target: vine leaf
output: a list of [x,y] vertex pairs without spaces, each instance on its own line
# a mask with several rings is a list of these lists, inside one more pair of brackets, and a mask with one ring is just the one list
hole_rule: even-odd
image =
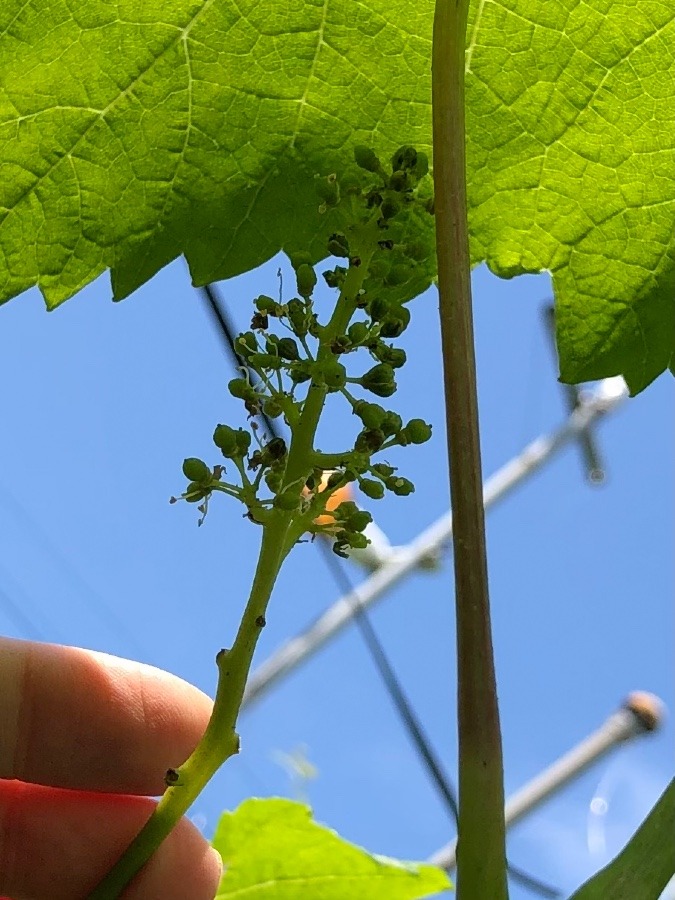
[[[383,155],[405,142],[430,151],[430,48],[433,0],[409,4],[401,0],[313,0],[292,4],[275,0],[166,0],[161,5],[91,0],[74,5],[61,0],[4,0],[0,16],[0,301],[38,284],[52,309],[109,268],[116,300],[125,297],[181,252],[186,255],[195,284],[230,277],[260,264],[281,249],[325,252],[316,235],[323,232],[312,176],[344,169],[355,143],[373,143]],[[675,84],[669,75],[675,46],[675,15],[671,3],[598,0],[590,6],[573,0],[475,0],[469,25],[467,57],[468,178],[472,256],[503,277],[549,270],[554,281],[562,378],[571,382],[622,373],[636,393],[669,366],[675,342],[675,131],[672,127]],[[411,296],[433,280],[433,256],[428,256],[408,290]]]
[[225,868],[217,895],[218,899],[244,895],[251,900],[294,900],[310,896],[328,900],[343,900],[347,897],[359,900],[411,900],[431,895],[451,887],[446,874],[433,866],[400,862],[379,856],[374,856],[342,839],[334,832],[314,822],[309,807],[284,799],[250,799],[241,804],[235,812],[222,814],[212,845],[221,853]]
[[659,897],[675,872],[675,843],[672,838],[675,833],[675,780],[672,780],[645,820],[623,850],[610,864],[595,875],[574,894],[571,900],[650,900]]

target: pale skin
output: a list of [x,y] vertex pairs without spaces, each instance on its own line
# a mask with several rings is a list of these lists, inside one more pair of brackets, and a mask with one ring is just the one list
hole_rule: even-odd
[[[193,750],[206,727],[212,704],[208,697],[181,679],[149,666],[75,648],[0,638],[0,900],[84,900],[139,830],[155,804],[151,797],[163,793],[165,771],[180,764]],[[189,820],[184,818],[122,896],[124,900],[214,900],[221,871],[220,859]]]

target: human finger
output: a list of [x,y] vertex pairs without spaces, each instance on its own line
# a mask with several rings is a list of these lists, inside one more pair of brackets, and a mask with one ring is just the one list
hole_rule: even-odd
[[[155,802],[143,797],[63,790],[15,781],[0,781],[0,893],[17,900],[84,900],[120,856],[147,819]],[[121,895],[124,900],[213,900],[216,894],[221,868],[220,859],[195,827],[186,819],[182,819],[151,859]]]
[[213,705],[205,694],[180,679],[151,666],[77,648],[0,638],[0,772],[0,777],[60,787],[140,794],[160,794],[164,788],[163,776],[168,768],[179,766],[190,755],[204,731]]

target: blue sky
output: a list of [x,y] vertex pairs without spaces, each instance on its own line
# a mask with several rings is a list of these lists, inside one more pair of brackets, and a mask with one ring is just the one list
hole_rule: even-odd
[[[203,528],[192,505],[169,506],[168,497],[182,490],[181,461],[192,454],[217,462],[210,436],[217,422],[243,423],[240,408],[225,390],[232,371],[200,297],[191,287],[184,264],[177,260],[128,300],[113,305],[106,277],[49,315],[35,290],[0,309],[3,445],[0,473],[0,628],[6,634],[73,644],[136,658],[173,671],[212,694],[215,682],[214,654],[232,638],[247,591],[257,551],[258,534],[233,500],[216,497]],[[654,691],[674,710],[672,667],[673,597],[673,380],[666,375],[600,425],[597,437],[609,471],[606,485],[593,488],[584,482],[578,449],[571,446],[488,514],[491,592],[508,792],[517,788],[599,725],[633,688]],[[416,758],[356,631],[350,628],[241,717],[242,755],[223,769],[192,810],[197,822],[210,834],[220,812],[252,794],[293,796],[297,790],[277,757],[303,745],[319,776],[305,787],[317,818],[376,853],[423,859],[453,836],[453,824]],[[672,775],[673,726],[669,718],[659,733],[622,748],[516,827],[510,835],[510,856],[518,866],[568,891],[617,851]],[[482,268],[473,273],[484,471],[488,476],[542,431],[556,427],[566,415],[540,313],[551,288],[546,276],[499,281]],[[397,585],[374,609],[372,619],[396,669],[450,774],[456,771],[454,636],[450,558],[438,573],[417,573]],[[409,355],[393,405],[406,417],[420,416],[435,424],[433,441],[389,457],[417,485],[414,496],[364,503],[395,544],[410,540],[448,508],[436,294],[431,290],[412,304],[413,323],[402,341]],[[340,595],[315,548],[304,544],[295,551],[279,581],[256,658],[258,663]],[[275,295],[281,258],[220,287],[241,328],[248,325],[251,299],[261,292]],[[342,445],[346,416],[337,405],[322,427],[322,450]],[[610,803],[599,851],[597,819],[590,822],[592,852],[588,850],[589,805],[599,785]],[[534,896],[514,885],[513,900]],[[349,563],[350,578],[361,579],[360,569]]]

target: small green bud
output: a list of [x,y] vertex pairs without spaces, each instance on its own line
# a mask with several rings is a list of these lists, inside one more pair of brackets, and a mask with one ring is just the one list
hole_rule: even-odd
[[416,418],[408,422],[402,432],[410,443],[421,444],[427,442],[432,437],[432,427],[422,419]]
[[283,411],[279,403],[274,398],[267,398],[263,404],[263,411],[268,418],[274,419],[279,417]]
[[372,522],[372,515],[366,511],[356,509],[356,511],[352,513],[344,523],[349,530],[355,532],[363,532],[367,525]]
[[356,437],[354,448],[357,452],[371,454],[377,452],[381,447],[385,440],[385,434],[380,429],[363,429]]
[[381,169],[381,163],[374,150],[364,145],[357,145],[354,149],[354,159],[357,165],[361,168],[371,172],[379,172]]
[[382,218],[386,220],[393,218],[400,212],[401,208],[400,202],[393,198],[389,197],[384,199],[380,209]]
[[389,313],[391,304],[384,297],[375,297],[370,302],[368,306],[368,312],[372,320],[376,322],[385,318]]
[[369,542],[367,538],[364,534],[358,533],[351,533],[347,535],[347,541],[350,547],[354,549],[364,549],[368,546]]
[[363,375],[360,381],[364,388],[381,397],[390,397],[396,390],[396,385],[393,368],[389,364],[380,363],[373,367]]
[[251,435],[249,432],[239,428],[235,433],[237,444],[237,455],[243,457],[248,452],[251,442]]
[[328,387],[329,391],[335,391],[339,390],[345,386],[347,377],[345,366],[340,363],[336,360],[327,360],[321,364],[319,371],[319,375],[325,385]]
[[303,360],[296,363],[292,363],[289,372],[290,377],[294,384],[300,384],[309,380],[312,376],[312,369],[309,361]]
[[252,353],[257,352],[258,346],[256,335],[251,331],[239,334],[235,340],[235,350],[240,356],[246,359]]
[[222,451],[224,456],[229,457],[236,455],[238,445],[236,431],[228,425],[218,424],[213,435],[213,440],[216,446]]
[[278,355],[289,361],[296,361],[300,359],[297,343],[292,338],[288,337],[284,337],[279,340],[277,346]]
[[279,437],[276,437],[268,442],[264,449],[264,454],[272,460],[276,461],[282,458],[286,454],[287,450],[286,444],[283,438]]
[[307,333],[308,329],[308,325],[307,310],[304,302],[295,297],[287,305],[288,318],[294,333],[300,337],[304,337]]
[[354,414],[359,417],[365,428],[372,429],[378,429],[385,417],[386,411],[379,405],[363,400],[358,400],[353,409]]
[[302,296],[306,298],[310,297],[317,283],[317,277],[313,267],[308,264],[301,264],[296,271],[296,276],[298,293]]
[[204,484],[209,484],[212,480],[213,474],[205,462],[198,458],[187,458],[183,461],[182,470],[184,475],[189,481]]
[[342,486],[346,482],[345,473],[339,471],[335,471],[330,474],[326,484],[326,489],[329,490]]
[[417,179],[423,178],[429,171],[429,162],[427,154],[421,151],[417,151],[417,158],[415,164],[412,168],[413,173]]
[[248,361],[251,366],[256,369],[268,369],[276,371],[283,367],[283,361],[280,356],[273,353],[256,353],[250,355]]
[[289,258],[292,268],[297,271],[302,265],[312,265],[312,257],[308,252],[302,251],[298,251],[289,255]]
[[410,190],[411,184],[411,180],[409,174],[404,171],[395,171],[389,179],[389,188],[394,191],[401,193]]
[[380,427],[385,436],[390,436],[398,433],[402,427],[402,420],[399,414],[393,411],[387,411],[382,422]]
[[378,463],[371,466],[371,471],[376,474],[382,478],[387,479],[391,477],[396,471],[395,467],[393,467],[385,463]]
[[255,400],[257,397],[255,390],[247,380],[242,378],[237,378],[231,380],[228,384],[228,391],[234,398],[245,400]]
[[352,345],[358,345],[364,342],[367,338],[370,330],[367,323],[359,321],[350,325],[347,331],[347,335],[349,340]]
[[329,288],[341,288],[348,270],[341,266],[337,266],[332,270],[323,271],[323,276]]
[[391,159],[392,171],[395,172],[407,169],[412,169],[416,166],[418,155],[414,147],[408,145],[404,145],[397,150],[393,155]]
[[260,295],[254,302],[257,310],[262,313],[267,314],[274,314],[279,304],[272,298],[265,295]]
[[405,364],[407,357],[405,351],[401,348],[395,348],[380,342],[372,351],[374,355],[380,362],[389,364],[393,368],[400,368]]
[[333,233],[329,238],[327,248],[329,253],[334,256],[348,258],[350,255],[349,245],[346,236],[341,233]]
[[209,494],[209,490],[203,485],[194,481],[188,484],[185,494],[185,499],[189,502],[198,502],[203,499]]
[[381,320],[380,327],[380,333],[382,337],[397,337],[405,331],[409,324],[411,316],[408,308],[401,304],[391,304],[387,315]]
[[300,498],[298,490],[294,488],[289,488],[275,497],[273,501],[273,507],[286,511],[292,511],[298,508],[300,502]]
[[359,488],[365,495],[371,499],[381,499],[384,495],[384,487],[381,482],[370,479],[361,479],[359,482]]
[[391,491],[398,496],[406,496],[414,492],[415,488],[413,483],[407,479],[399,476],[393,476],[387,480],[386,485]]
[[317,176],[315,180],[315,190],[317,195],[327,207],[332,207],[337,206],[340,200],[340,191],[336,175],[332,174],[325,178]]

